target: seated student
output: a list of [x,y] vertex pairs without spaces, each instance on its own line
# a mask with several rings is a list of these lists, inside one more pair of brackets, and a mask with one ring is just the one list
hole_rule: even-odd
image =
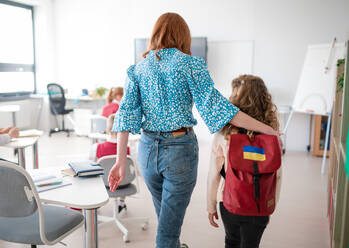
[[[93,144],[90,151],[89,159],[94,161],[96,162],[99,158],[110,155],[116,155],[117,149],[117,133],[112,133],[111,130],[113,126],[115,115],[116,114],[113,114],[109,116],[107,124],[107,128],[106,132],[108,136],[106,141],[105,142]],[[127,154],[130,155],[130,152],[128,147]]]
[[[108,136],[107,141],[106,141],[102,143],[97,143],[95,144],[91,147],[89,159],[94,161],[96,162],[99,158],[110,155],[116,155],[117,151],[117,133],[112,133],[111,131],[113,126],[115,115],[116,114],[111,114],[108,119],[107,128],[106,132]],[[120,197],[118,200],[118,206],[119,204],[118,211],[119,213],[125,209],[126,211],[125,197]],[[130,151],[128,146],[127,153],[129,155],[130,155]]]
[[102,116],[106,117],[107,119],[111,114],[115,114],[118,111],[120,102],[123,96],[124,92],[122,87],[114,87],[109,90],[107,100],[108,104],[102,108],[104,109],[102,111]]
[[0,145],[2,145],[6,144],[10,142],[11,138],[17,138],[19,136],[19,132],[18,128],[14,127],[9,127],[5,129],[4,128],[0,128]]
[[[227,124],[221,131],[215,134],[212,147],[211,159],[207,184],[207,208],[209,221],[212,226],[219,227],[213,218],[218,219],[217,208],[217,194],[220,182],[222,181],[219,198],[221,215],[225,230],[225,247],[233,248],[237,247],[242,248],[258,248],[263,233],[269,221],[269,215],[259,214],[240,214],[241,209],[237,208],[233,212],[234,206],[239,206],[240,200],[249,198],[253,201],[260,198],[253,195],[246,195],[247,193],[236,189],[237,185],[230,185],[237,182],[230,178],[226,181],[224,181],[225,176],[237,177],[246,185],[245,178],[250,181],[250,177],[247,178],[244,172],[230,168],[229,154],[234,154],[242,147],[233,147],[234,143],[242,145],[237,142],[231,143],[231,139],[239,137],[231,134],[246,133],[252,141],[256,134],[251,131],[238,129],[230,124]],[[276,108],[272,101],[271,96],[261,78],[250,75],[243,75],[233,80],[232,84],[233,88],[230,100],[233,104],[252,117],[278,130],[279,126]],[[279,197],[281,174],[281,169],[278,169],[274,175],[276,175],[276,183],[275,194],[272,203],[274,208]],[[274,143],[273,149],[280,149],[280,154],[279,158],[281,159],[281,144],[279,138],[279,144]],[[234,194],[246,194],[241,199],[237,199]],[[257,206],[252,204],[260,212],[259,202]],[[226,206],[233,206],[228,210]],[[246,213],[252,209],[245,209]],[[228,151],[233,148],[236,151]],[[227,171],[228,168],[233,171]],[[228,185],[225,183],[232,183]],[[232,204],[228,201],[234,202]]]

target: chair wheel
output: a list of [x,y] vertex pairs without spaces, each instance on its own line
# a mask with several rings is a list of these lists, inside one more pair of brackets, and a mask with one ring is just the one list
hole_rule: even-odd
[[128,235],[126,234],[124,235],[123,236],[123,240],[125,243],[129,243],[131,241],[128,239]]
[[149,224],[150,223],[146,222],[142,224],[142,230],[144,231],[148,229]]

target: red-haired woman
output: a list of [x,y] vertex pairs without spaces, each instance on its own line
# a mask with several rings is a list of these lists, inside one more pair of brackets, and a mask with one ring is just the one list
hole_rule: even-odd
[[268,134],[277,135],[278,131],[252,118],[240,111],[216,90],[205,63],[202,58],[191,56],[191,35],[187,24],[180,15],[173,13],[164,13],[156,22],[150,39],[148,51],[144,55],[145,59],[137,64],[130,67],[127,72],[127,78],[124,98],[116,115],[113,131],[118,133],[118,158],[109,175],[110,190],[114,191],[123,179],[125,174],[128,134],[133,133],[142,133],[138,154],[140,168],[146,184],[152,195],[153,201],[158,218],[158,227],[156,241],[156,248],[171,248],[188,247],[181,244],[179,238],[185,212],[190,200],[192,192],[196,183],[198,159],[198,144],[193,128],[197,123],[192,114],[192,109],[194,102],[201,116],[212,133],[217,132],[229,122],[236,126]]

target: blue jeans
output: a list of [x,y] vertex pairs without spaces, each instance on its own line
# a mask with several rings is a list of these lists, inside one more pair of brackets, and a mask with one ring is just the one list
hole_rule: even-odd
[[138,153],[138,158],[141,172],[144,178],[146,184],[152,195],[153,202],[158,219],[158,225],[156,243],[156,248],[180,248],[180,243],[179,239],[184,216],[197,180],[198,152],[198,145],[195,133],[193,131],[189,131],[185,134],[175,137],[170,133],[144,131],[141,136]]

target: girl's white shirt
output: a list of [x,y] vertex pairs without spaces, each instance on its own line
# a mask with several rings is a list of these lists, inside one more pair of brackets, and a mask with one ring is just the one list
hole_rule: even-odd
[[0,134],[0,145],[4,145],[10,142],[11,138],[8,134]]
[[[89,155],[89,159],[96,162],[97,160],[97,148],[99,143],[96,143],[92,145],[90,151]],[[113,143],[117,143],[117,139],[115,138],[113,138],[109,135],[108,134],[107,141]]]
[[[227,140],[221,132],[217,132],[214,136],[211,150],[211,154],[209,166],[209,170],[207,182],[207,210],[209,213],[213,213],[217,212],[217,201],[223,201],[223,196],[224,184],[225,180],[221,177],[220,172],[223,166],[226,172],[228,162],[227,162],[229,147],[230,140]],[[282,176],[282,168],[281,166],[277,173],[276,203],[278,201],[280,193],[281,180]]]

